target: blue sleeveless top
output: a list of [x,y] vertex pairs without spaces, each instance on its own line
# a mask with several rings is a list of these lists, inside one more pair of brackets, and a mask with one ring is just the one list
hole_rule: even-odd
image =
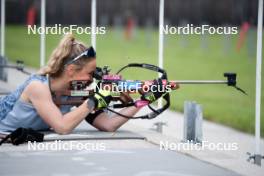
[[[13,131],[18,128],[21,127],[27,128],[31,128],[35,130],[45,130],[49,129],[49,127],[42,119],[38,114],[36,110],[33,106],[33,105],[20,99],[20,96],[28,84],[33,81],[39,81],[43,83],[44,84],[48,84],[48,79],[46,76],[38,75],[31,75],[27,80],[14,91],[7,95],[7,96],[0,98],[0,132],[4,133]],[[60,107],[62,114],[69,112],[72,106],[68,105],[64,105]],[[61,97],[64,99],[67,99],[66,95],[65,97]]]

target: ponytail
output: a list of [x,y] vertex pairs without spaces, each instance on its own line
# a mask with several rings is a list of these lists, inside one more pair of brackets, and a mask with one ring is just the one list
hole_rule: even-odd
[[63,73],[64,67],[65,62],[70,58],[74,58],[75,57],[86,50],[87,48],[83,43],[77,42],[73,35],[71,34],[66,34],[62,39],[59,44],[53,51],[46,66],[39,71],[39,74],[44,75],[48,74],[52,77],[57,77],[61,75]]

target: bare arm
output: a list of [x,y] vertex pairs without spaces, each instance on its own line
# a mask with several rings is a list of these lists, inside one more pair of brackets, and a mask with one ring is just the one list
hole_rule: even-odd
[[[112,116],[114,117],[109,118],[107,113],[100,113],[97,118],[96,117],[92,125],[98,129],[104,131],[114,132],[115,131],[119,128],[130,119],[126,118],[123,117],[118,115],[116,115]],[[141,108],[137,108],[133,106],[124,109],[120,111],[120,113],[131,117],[135,115],[140,109]]]
[[57,106],[53,103],[50,91],[47,85],[45,85],[39,82],[35,81],[36,82],[32,82],[26,89],[25,92],[28,96],[30,100],[40,116],[44,121],[58,133],[61,134],[66,134],[72,131],[86,116],[90,113],[87,107],[86,101],[81,105],[73,111],[70,112],[63,115],[62,114]]

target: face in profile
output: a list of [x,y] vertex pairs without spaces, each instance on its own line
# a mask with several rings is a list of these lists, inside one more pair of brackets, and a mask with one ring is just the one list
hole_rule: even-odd
[[90,57],[91,61],[87,62],[83,67],[82,69],[75,72],[72,77],[72,80],[84,80],[92,82],[93,80],[93,73],[96,69],[96,60],[95,58],[91,58]]

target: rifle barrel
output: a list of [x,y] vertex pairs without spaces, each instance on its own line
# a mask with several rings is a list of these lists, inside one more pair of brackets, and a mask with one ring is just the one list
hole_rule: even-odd
[[219,80],[173,80],[169,82],[173,82],[179,84],[227,84],[228,82],[229,81]]

